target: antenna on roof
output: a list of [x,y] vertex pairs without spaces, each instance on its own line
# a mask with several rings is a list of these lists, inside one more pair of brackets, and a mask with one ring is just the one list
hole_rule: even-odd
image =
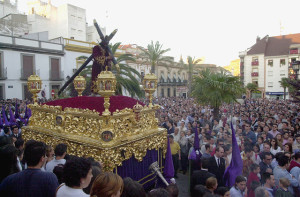
[[282,23],[280,19],[280,35],[282,35],[284,27],[283,28]]

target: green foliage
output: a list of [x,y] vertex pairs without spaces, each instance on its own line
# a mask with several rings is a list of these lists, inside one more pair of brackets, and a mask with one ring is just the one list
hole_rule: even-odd
[[188,93],[189,97],[191,95],[192,85],[192,78],[194,70],[195,65],[201,61],[201,59],[195,59],[195,57],[193,58],[190,56],[188,56],[187,59],[187,64],[184,64],[184,67],[182,67],[188,71],[188,86],[189,88]]
[[287,78],[281,78],[281,81],[279,81],[280,85],[280,86],[284,88],[284,100],[286,100],[286,88],[292,87],[291,86],[289,83],[289,79]]
[[224,102],[227,103],[237,102],[236,99],[240,98],[245,91],[243,84],[238,77],[230,75],[226,72],[222,71],[218,73],[211,72],[208,68],[199,72],[199,75],[194,77],[192,84],[192,95],[198,103],[205,105],[210,105],[214,110],[214,117],[219,117],[219,108]]
[[258,90],[258,88],[257,84],[253,83],[248,83],[246,86],[246,90],[247,88],[250,92],[250,98],[252,98],[252,93]]
[[141,58],[146,60],[145,63],[149,63],[151,66],[151,73],[155,73],[155,67],[159,64],[173,63],[174,62],[172,57],[168,56],[164,56],[164,54],[171,50],[169,49],[171,48],[166,49],[162,49],[163,45],[161,45],[158,41],[154,44],[153,40],[152,42],[151,40],[151,44],[148,44],[147,49],[141,48],[142,47],[138,48],[144,52],[140,54],[140,56]]

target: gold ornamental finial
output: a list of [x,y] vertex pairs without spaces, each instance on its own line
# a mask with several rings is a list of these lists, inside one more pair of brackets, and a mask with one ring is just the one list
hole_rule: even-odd
[[111,114],[109,110],[110,102],[109,103],[110,97],[110,96],[114,95],[116,87],[116,78],[114,74],[110,71],[106,70],[108,69],[107,65],[105,71],[103,71],[97,76],[97,80],[96,82],[97,86],[97,90],[100,95],[104,97],[104,106],[105,110],[102,114],[103,116],[107,116]]
[[42,83],[42,82],[39,76],[34,74],[30,76],[29,77],[27,82],[27,86],[30,93],[31,92],[33,95],[34,104],[37,104],[37,94],[41,91]]
[[82,76],[76,76],[73,82],[75,90],[78,92],[78,96],[82,96],[82,93],[85,89],[86,85],[86,81],[84,77]]
[[157,82],[158,80],[155,74],[151,73],[150,74],[146,74],[144,77],[143,82],[145,92],[148,93],[149,97],[149,107],[153,107],[152,103],[152,99],[153,95],[152,94],[156,91],[157,87]]

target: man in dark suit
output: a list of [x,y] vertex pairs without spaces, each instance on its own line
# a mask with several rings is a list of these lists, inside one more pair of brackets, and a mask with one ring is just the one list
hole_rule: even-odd
[[224,148],[220,146],[219,145],[216,149],[216,151],[213,157],[209,158],[209,166],[208,171],[216,176],[218,182],[218,186],[224,186],[224,182],[223,177],[225,170],[225,159],[223,158],[224,152]]
[[12,132],[11,137],[16,138],[16,140],[21,139],[22,139],[22,136],[20,132],[19,134],[19,129],[16,125],[12,125],[14,126],[11,126],[11,130]]
[[205,186],[206,184],[206,180],[210,177],[216,177],[215,175],[209,172],[208,173],[209,164],[210,166],[209,159],[210,158],[204,158],[202,159],[201,160],[201,170],[198,170],[194,171],[191,177],[190,190],[191,191],[193,190],[195,186],[200,184]]

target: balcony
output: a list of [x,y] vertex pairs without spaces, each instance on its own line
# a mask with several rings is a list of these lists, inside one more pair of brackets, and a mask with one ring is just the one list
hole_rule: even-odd
[[253,66],[258,66],[259,64],[259,62],[258,61],[254,61],[250,64]]
[[64,72],[63,71],[55,72],[51,72],[50,70],[50,74],[49,79],[51,81],[63,81],[64,79]]
[[252,72],[251,75],[253,77],[258,77],[259,76],[258,72]]
[[298,49],[290,49],[290,54],[298,54],[298,52],[299,54]]
[[24,70],[22,66],[21,71],[21,75],[20,80],[27,80],[30,75],[34,75],[32,74],[36,72],[30,69],[29,70],[27,69]]
[[1,69],[0,72],[0,80],[4,80],[7,79],[7,68],[3,69]]
[[186,86],[187,84],[187,80],[182,80],[184,81],[176,81],[178,82],[170,81],[166,81],[168,82],[162,81],[158,82],[158,86]]

